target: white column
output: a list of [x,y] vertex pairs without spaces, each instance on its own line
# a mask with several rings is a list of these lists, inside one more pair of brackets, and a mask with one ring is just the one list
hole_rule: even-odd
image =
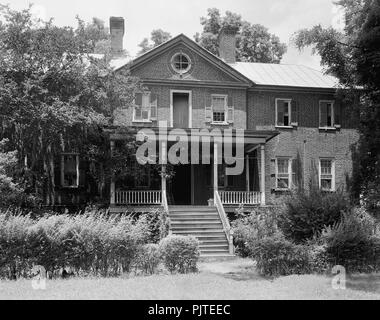
[[260,148],[261,152],[261,175],[260,183],[261,201],[261,205],[265,205],[265,145],[263,144],[262,143]]
[[[115,203],[115,178],[113,174],[111,176],[110,193],[110,205],[114,205]],[[113,156],[113,152],[115,145],[115,141],[111,140],[110,143],[111,157]]]
[[213,183],[214,195],[218,190],[218,146],[217,142],[214,141],[214,155],[213,160],[214,158],[213,169]]
[[[162,193],[166,192],[166,175],[165,177],[166,171],[166,165],[164,164],[162,164],[162,168],[161,185]],[[162,163],[164,158],[165,160],[166,158],[166,143],[164,140],[162,143]]]
[[249,157],[247,153],[246,155],[246,165],[245,163],[246,169],[246,191],[250,192],[250,187],[249,170]]

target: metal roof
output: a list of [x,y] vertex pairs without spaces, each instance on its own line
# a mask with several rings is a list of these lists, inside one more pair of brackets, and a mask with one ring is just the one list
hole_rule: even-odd
[[326,75],[321,72],[302,65],[280,64],[263,63],[241,62],[236,62],[229,65],[255,83],[259,85],[287,86],[298,87],[321,88],[337,88],[338,80],[332,76]]

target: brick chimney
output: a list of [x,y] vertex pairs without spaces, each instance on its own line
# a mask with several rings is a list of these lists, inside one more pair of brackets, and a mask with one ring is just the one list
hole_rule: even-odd
[[224,28],[220,32],[218,37],[219,45],[219,57],[227,63],[235,63],[236,61],[236,30],[232,30]]
[[111,45],[111,50],[112,54],[117,55],[121,55],[123,52],[123,38],[125,29],[124,28],[124,18],[122,17],[110,17],[110,23]]

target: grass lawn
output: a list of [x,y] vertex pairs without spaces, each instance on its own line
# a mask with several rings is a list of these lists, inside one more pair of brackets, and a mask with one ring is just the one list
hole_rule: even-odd
[[237,259],[232,261],[214,262],[200,262],[199,267],[200,272],[196,274],[178,275],[161,274],[150,276],[140,276],[113,278],[75,278],[64,280],[48,280],[46,290],[33,290],[30,280],[6,281],[0,281],[0,299],[192,299],[196,300],[209,299],[380,299],[380,274],[364,275],[356,275],[348,277],[345,290],[334,290],[331,286],[331,277],[316,275],[297,275],[268,279],[259,276],[255,271],[253,263],[248,259]]

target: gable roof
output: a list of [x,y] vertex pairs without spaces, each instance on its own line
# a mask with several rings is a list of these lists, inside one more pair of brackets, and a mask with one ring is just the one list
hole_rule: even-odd
[[249,62],[238,62],[230,64],[225,63],[222,59],[204,48],[183,34],[179,35],[146,52],[142,55],[134,59],[124,57],[112,59],[111,64],[115,71],[129,64],[132,69],[154,58],[157,54],[161,54],[177,44],[182,43],[194,50],[211,63],[243,83],[251,85],[279,86],[307,88],[336,89],[338,85],[338,79],[334,77],[308,67],[302,65],[286,64],[261,63]]
[[326,75],[321,72],[302,65],[281,64],[261,63],[238,62],[229,65],[241,73],[258,85],[283,86],[316,88],[336,88],[338,81],[334,76]]
[[179,35],[173,38],[150,50],[138,57],[129,61],[125,58],[116,58],[111,61],[111,65],[115,71],[123,67],[128,64],[132,70],[137,67],[143,64],[156,57],[156,56],[169,50],[173,47],[179,44],[182,44],[193,50],[203,58],[213,65],[226,73],[233,78],[248,86],[252,85],[252,81],[244,75],[236,70],[217,56],[207,50],[183,34],[179,34]]

